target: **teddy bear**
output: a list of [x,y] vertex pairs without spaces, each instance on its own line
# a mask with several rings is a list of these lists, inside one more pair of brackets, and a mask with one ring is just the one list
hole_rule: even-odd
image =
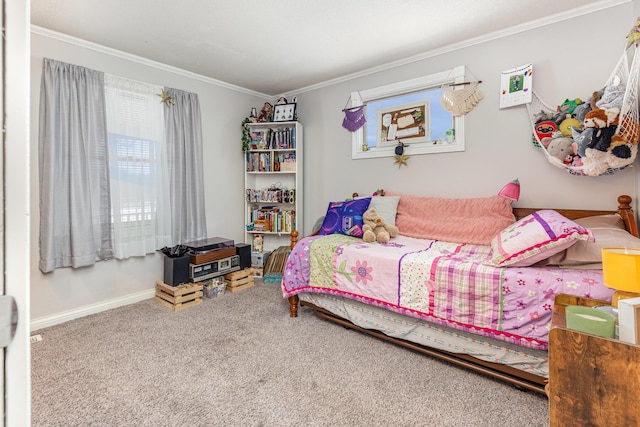
[[369,208],[363,215],[363,241],[368,242],[376,242],[385,243],[389,241],[391,237],[396,237],[398,234],[398,229],[395,225],[387,224],[374,208]]

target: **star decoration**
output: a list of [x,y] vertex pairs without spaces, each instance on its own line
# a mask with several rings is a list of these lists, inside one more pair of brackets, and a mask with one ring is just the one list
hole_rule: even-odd
[[161,93],[162,94],[156,94],[161,98],[161,102],[168,106],[174,105],[173,97],[171,97],[166,89],[163,89]]
[[394,156],[395,160],[394,159],[394,164],[398,164],[399,169],[402,165],[408,166],[407,164],[407,160],[411,157],[403,153],[402,154]]

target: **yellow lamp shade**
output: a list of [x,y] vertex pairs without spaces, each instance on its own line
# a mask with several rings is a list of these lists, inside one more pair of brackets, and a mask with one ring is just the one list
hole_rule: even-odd
[[630,292],[640,292],[640,249],[636,248],[620,248],[611,247],[607,248],[602,248],[603,278],[605,286],[618,290]]

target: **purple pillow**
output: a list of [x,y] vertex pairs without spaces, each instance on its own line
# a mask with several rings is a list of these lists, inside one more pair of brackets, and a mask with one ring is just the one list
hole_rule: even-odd
[[358,237],[362,237],[363,233],[362,229],[363,223],[362,215],[368,209],[371,198],[364,198],[354,200],[335,202],[330,202],[322,225],[318,233],[319,235],[342,234]]

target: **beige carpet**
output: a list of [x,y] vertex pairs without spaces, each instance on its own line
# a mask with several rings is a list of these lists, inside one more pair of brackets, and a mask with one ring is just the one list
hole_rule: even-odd
[[430,358],[318,319],[303,307],[297,319],[288,318],[288,304],[281,296],[279,286],[257,283],[254,287],[235,293],[227,293],[176,314],[152,299],[36,331],[44,339],[32,345],[32,426],[501,426],[548,426],[548,402],[544,396],[518,390],[511,386],[435,359]]

